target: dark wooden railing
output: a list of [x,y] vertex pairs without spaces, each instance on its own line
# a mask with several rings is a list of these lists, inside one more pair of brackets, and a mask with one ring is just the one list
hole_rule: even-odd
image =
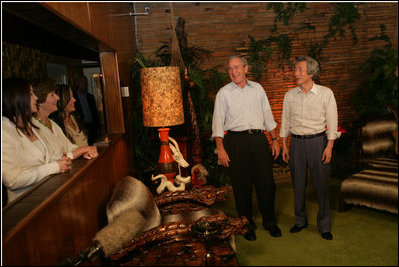
[[110,134],[111,142],[105,146],[98,147],[99,153],[98,159],[86,160],[82,158],[73,161],[71,171],[65,174],[52,175],[46,178],[25,194],[13,202],[3,208],[2,220],[3,226],[2,265],[53,265],[67,258],[74,256],[91,245],[93,236],[107,223],[105,210],[105,206],[111,195],[113,188],[120,179],[128,174],[128,166],[126,138],[123,134]]

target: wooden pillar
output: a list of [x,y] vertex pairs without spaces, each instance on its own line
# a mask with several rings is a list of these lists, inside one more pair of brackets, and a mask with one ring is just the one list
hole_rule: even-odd
[[103,80],[105,101],[105,114],[107,123],[107,127],[108,133],[125,133],[125,130],[123,116],[123,112],[120,87],[118,67],[117,56],[115,52],[100,52],[101,71],[103,76]]

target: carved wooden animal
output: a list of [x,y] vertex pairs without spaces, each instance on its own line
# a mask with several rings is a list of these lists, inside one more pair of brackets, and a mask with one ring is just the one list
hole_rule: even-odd
[[174,160],[178,163],[179,166],[185,167],[185,168],[189,166],[188,162],[185,160],[179,148],[178,144],[173,138],[169,137],[169,142],[170,140],[169,146],[172,152],[172,156]]
[[170,148],[172,152],[172,156],[174,159],[178,164],[179,174],[176,175],[175,180],[174,180],[177,185],[181,185],[182,183],[186,184],[190,182],[191,181],[191,177],[189,176],[185,177],[181,176],[181,167],[187,168],[188,166],[189,168],[189,163],[185,160],[179,148],[178,144],[173,138],[169,137],[170,142],[169,145]]
[[154,181],[158,179],[161,179],[161,181],[156,191],[159,194],[163,192],[166,189],[172,192],[185,190],[185,184],[190,181],[191,178],[186,181],[182,179],[176,180],[176,184],[178,184],[178,186],[176,186],[173,182],[169,181],[165,175],[161,174],[160,174],[156,176],[152,175],[151,179]]
[[162,179],[157,189],[156,190],[159,195],[161,193],[166,189],[172,192],[185,190],[185,186],[186,184],[191,182],[191,176],[189,176],[185,177],[181,176],[181,167],[185,167],[185,168],[189,166],[188,162],[185,160],[181,152],[180,151],[178,144],[173,138],[169,137],[169,142],[170,140],[169,146],[172,152],[172,156],[174,160],[178,163],[179,174],[175,175],[174,182],[169,181],[165,175],[161,174],[160,174],[156,176],[152,175],[151,179],[154,181],[158,179]]

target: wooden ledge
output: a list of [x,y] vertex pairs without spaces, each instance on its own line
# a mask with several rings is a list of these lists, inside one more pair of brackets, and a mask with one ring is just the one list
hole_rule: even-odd
[[105,205],[114,186],[121,178],[129,174],[128,167],[126,139],[123,134],[111,134],[110,138],[111,142],[105,146],[98,146],[99,155],[96,159],[88,160],[81,158],[73,161],[71,171],[65,174],[52,175],[44,179],[24,194],[3,208],[2,212],[3,240],[3,263],[21,265],[43,265],[54,264],[60,259],[70,256],[61,246],[69,246],[69,250],[78,251],[90,244],[92,236],[104,223]]

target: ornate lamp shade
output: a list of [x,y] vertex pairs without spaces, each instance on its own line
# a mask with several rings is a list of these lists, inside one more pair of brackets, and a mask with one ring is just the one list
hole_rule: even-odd
[[141,85],[142,95],[143,117],[143,125],[149,127],[163,127],[159,129],[158,128],[161,144],[160,154],[157,166],[157,172],[166,176],[169,181],[173,182],[175,176],[177,172],[177,167],[169,147],[169,128],[164,127],[178,125],[184,123],[184,114],[180,75],[179,67],[175,66],[168,66],[166,67],[161,67],[143,68],[141,71]]
[[180,74],[179,67],[175,66],[168,66],[164,67],[142,68],[141,73],[142,107],[143,107],[143,125],[149,127],[161,127],[178,125],[184,123],[184,113],[182,96]]

